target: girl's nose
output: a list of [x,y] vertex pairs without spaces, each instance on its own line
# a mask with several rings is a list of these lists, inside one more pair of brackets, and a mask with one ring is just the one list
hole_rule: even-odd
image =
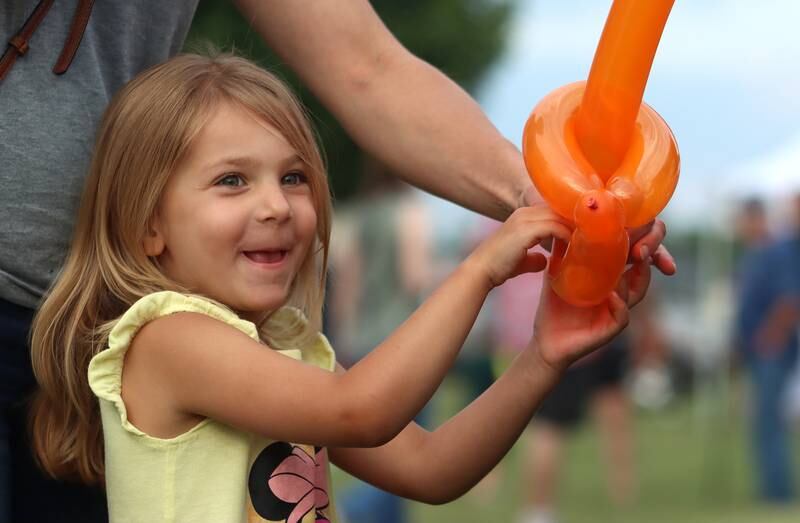
[[270,187],[266,190],[261,192],[256,213],[256,219],[260,222],[274,221],[278,223],[284,222],[290,218],[292,214],[291,205],[283,191],[276,187]]

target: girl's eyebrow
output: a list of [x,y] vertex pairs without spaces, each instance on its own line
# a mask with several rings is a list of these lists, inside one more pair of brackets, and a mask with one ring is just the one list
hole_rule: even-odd
[[300,163],[305,164],[305,162],[301,157],[299,154],[295,153],[287,158],[285,162],[285,165],[292,165],[296,163]]
[[233,156],[231,157],[226,157],[208,164],[207,169],[212,170],[224,166],[249,167],[257,166],[260,162],[256,158],[249,156]]
[[[220,167],[229,165],[242,168],[251,168],[259,166],[262,162],[254,156],[232,156],[230,157],[225,157],[208,165],[207,169],[212,170]],[[301,157],[296,152],[286,157],[278,162],[283,168],[298,163],[304,163]]]

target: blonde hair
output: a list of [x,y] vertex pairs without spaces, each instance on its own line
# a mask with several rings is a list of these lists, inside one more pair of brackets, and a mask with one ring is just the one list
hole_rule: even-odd
[[[317,239],[298,272],[288,303],[302,309],[314,330],[320,326],[331,222],[331,202],[323,160],[310,125],[300,103],[279,79],[243,58],[224,55],[212,57],[181,55],[141,73],[114,97],[99,125],[95,149],[85,186],[69,253],[62,269],[33,321],[31,345],[32,364],[39,386],[31,417],[33,446],[41,466],[54,477],[78,478],[87,483],[101,482],[104,474],[102,432],[98,403],[90,391],[87,379],[88,362],[104,347],[115,320],[138,299],[160,290],[188,291],[164,276],[155,260],[144,254],[143,241],[168,179],[186,153],[192,141],[220,102],[238,104],[280,132],[306,163],[317,220]],[[304,330],[302,325],[272,333],[269,318],[259,327],[263,337],[279,346],[282,338]]]

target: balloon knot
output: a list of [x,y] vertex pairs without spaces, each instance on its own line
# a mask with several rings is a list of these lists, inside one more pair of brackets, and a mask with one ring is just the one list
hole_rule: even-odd
[[593,197],[589,197],[587,201],[587,207],[592,210],[596,210],[598,208],[598,204],[597,200]]

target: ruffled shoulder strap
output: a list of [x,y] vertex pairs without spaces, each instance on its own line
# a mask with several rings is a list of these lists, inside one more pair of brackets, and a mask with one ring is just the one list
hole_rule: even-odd
[[180,312],[192,312],[204,314],[235,327],[255,340],[259,339],[256,327],[253,323],[240,318],[231,310],[213,301],[198,296],[186,295],[171,291],[163,291],[144,296],[132,305],[119,319],[110,333],[108,341],[108,348],[95,355],[90,362],[88,372],[89,385],[96,396],[113,402],[124,409],[120,395],[122,370],[125,354],[138,331],[149,322],[164,316]]

